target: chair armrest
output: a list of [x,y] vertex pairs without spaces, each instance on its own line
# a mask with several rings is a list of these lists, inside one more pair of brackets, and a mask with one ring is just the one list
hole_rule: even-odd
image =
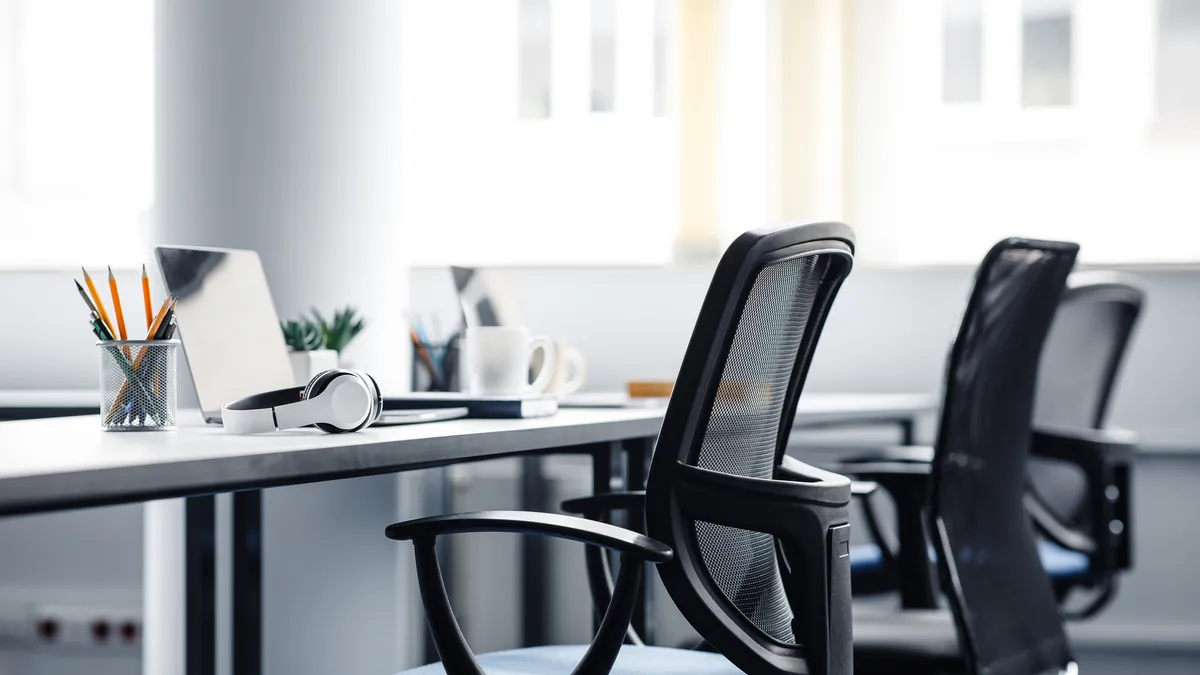
[[506,532],[544,535],[581,542],[636,556],[654,563],[666,562],[672,558],[673,553],[669,547],[644,535],[610,524],[559,514],[518,511],[484,511],[478,512],[433,516],[394,524],[387,527],[385,533],[388,538],[401,541],[408,540],[431,539],[439,535],[472,532]]
[[[794,457],[788,455],[784,455],[779,466],[775,469],[774,478],[779,480],[803,483],[809,483],[825,479],[827,473],[809,465]],[[867,496],[876,490],[878,486],[870,481],[857,481],[851,480],[850,487],[852,496]]]
[[626,510],[645,511],[645,490],[638,491],[623,491],[603,493],[591,496],[573,499],[562,502],[561,507],[566,513],[586,515],[605,513],[617,510]]
[[1089,464],[1105,464],[1128,463],[1132,460],[1137,447],[1137,435],[1129,430],[1117,429],[1068,429],[1039,425],[1033,432],[1031,452],[1034,456],[1067,462],[1077,465],[1086,470]]
[[637,601],[645,561],[660,563],[669,561],[673,556],[671,549],[662,543],[631,531],[608,524],[565,515],[516,511],[488,511],[428,517],[394,524],[386,528],[386,535],[393,540],[411,540],[414,546],[418,582],[430,632],[446,672],[458,675],[485,675],[464,637],[449,600],[437,556],[435,541],[439,535],[472,532],[506,532],[543,535],[572,540],[620,552],[622,564],[611,599],[595,637],[578,665],[572,672],[577,675],[606,675],[611,671],[625,638]]
[[846,463],[904,462],[927,463],[932,461],[934,454],[933,446],[886,446],[873,449],[847,459]]
[[897,548],[894,552],[885,538],[878,514],[870,500],[862,500],[862,512],[869,534],[881,551],[885,572],[892,580],[886,582],[899,588],[902,606],[907,609],[928,609],[937,607],[937,586],[933,567],[930,562],[924,520],[933,463],[924,458],[932,456],[932,449],[918,446],[910,448],[900,447],[882,448],[876,454],[846,461],[831,468],[850,475],[859,480],[869,480],[889,492],[896,506],[896,530]]
[[873,481],[851,480],[851,495],[855,497],[864,497],[875,493],[879,489],[879,484]]
[[1034,430],[1031,446],[1032,456],[1073,464],[1085,475],[1088,495],[1087,507],[1091,515],[1089,531],[1084,531],[1074,524],[1065,522],[1051,510],[1034,490],[1028,491],[1024,499],[1026,508],[1036,528],[1053,542],[1066,548],[1088,554],[1090,559],[1089,575],[1104,583],[1118,571],[1132,568],[1131,531],[1131,472],[1137,446],[1137,436],[1130,431],[1115,429],[1065,429],[1041,425]]

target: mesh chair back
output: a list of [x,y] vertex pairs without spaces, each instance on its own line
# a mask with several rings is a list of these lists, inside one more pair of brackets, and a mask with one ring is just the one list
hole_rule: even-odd
[[[1113,272],[1076,272],[1070,276],[1044,348],[1039,372],[1034,421],[1039,425],[1072,430],[1099,429],[1103,427],[1119,369],[1144,302],[1144,293],[1137,279]],[[1059,462],[1034,459],[1030,474],[1031,483],[1044,504],[1066,521],[1086,526],[1086,479],[1081,472]]]
[[1075,244],[1013,239],[998,243],[982,262],[949,360],[944,406],[932,470],[931,527],[939,551],[938,564],[971,672],[983,675],[1027,675],[1063,668],[1073,660],[1052,587],[1039,559],[1034,534],[1023,506],[1039,358],[1078,248]]
[[[716,270],[677,379],[654,456],[647,491],[648,533],[676,549],[675,561],[659,568],[667,589],[690,622],[708,642],[748,673],[799,672],[804,659],[825,648],[810,644],[808,654],[795,644],[804,642],[803,628],[797,633],[789,595],[781,579],[774,535],[692,517],[678,501],[676,466],[682,464],[722,474],[755,479],[772,479],[784,453],[798,396],[827,313],[841,283],[852,268],[853,232],[845,225],[830,223],[786,227],[770,232],[748,232],[731,245]],[[731,519],[753,506],[731,500],[721,513]]]

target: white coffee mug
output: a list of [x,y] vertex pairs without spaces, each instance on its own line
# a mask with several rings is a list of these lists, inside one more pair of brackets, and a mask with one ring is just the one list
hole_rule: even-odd
[[[549,382],[543,391],[547,393],[560,397],[571,394],[579,390],[584,384],[587,374],[586,360],[580,350],[560,341],[554,341],[556,357],[551,363],[552,371]],[[532,360],[532,367],[540,372],[544,362],[542,353],[536,353]]]
[[531,384],[528,379],[532,358],[535,352],[542,351],[542,364],[555,364],[555,349],[553,343],[545,336],[534,336],[526,327],[470,327],[465,331],[463,374],[467,392],[475,395],[510,396],[542,392],[550,381],[554,369],[542,366]]

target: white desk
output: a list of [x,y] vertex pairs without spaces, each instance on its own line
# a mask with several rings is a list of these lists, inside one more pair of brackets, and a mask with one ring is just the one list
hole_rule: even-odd
[[[580,452],[594,456],[594,489],[608,491],[618,449],[626,454],[625,481],[640,488],[665,408],[564,409],[554,417],[529,420],[459,420],[410,426],[370,429],[356,434],[332,435],[306,429],[255,437],[237,437],[203,424],[197,411],[181,412],[182,427],[174,432],[101,432],[96,415],[55,419],[39,419],[0,423],[0,516],[187,496],[186,558],[189,599],[186,624],[189,645],[215,646],[214,493],[235,491],[233,503],[234,623],[233,657],[239,675],[255,675],[261,667],[261,488],[418,469],[513,455],[524,456],[522,491],[525,508],[548,508],[540,468],[540,454]],[[925,395],[811,394],[802,396],[793,425],[801,429],[836,425],[897,424],[909,440],[916,418],[935,409],[936,399]],[[77,415],[97,410],[94,392],[0,392],[0,413]],[[545,629],[539,569],[545,562],[540,538],[523,541],[525,606],[523,621],[527,641],[536,642]],[[188,675],[212,675],[213,648],[187,652]]]
[[574,447],[656,436],[662,420],[662,410],[565,410],[552,417],[526,420],[462,420],[369,429],[355,434],[327,434],[310,428],[253,437],[227,435],[220,427],[205,425],[196,411],[182,411],[183,424],[176,432],[101,432],[96,415],[0,423],[0,515],[5,515],[208,494],[401,471],[538,451]]
[[[185,621],[185,659],[187,675],[211,675],[215,670],[216,633],[215,514],[214,493],[233,491],[232,538],[233,597],[232,658],[238,675],[254,675],[261,671],[261,488],[418,469],[513,455],[524,455],[523,508],[545,508],[538,453],[592,453],[597,467],[611,467],[611,455],[631,443],[641,452],[652,445],[661,425],[663,410],[564,410],[554,417],[526,420],[462,420],[372,429],[353,434],[330,435],[310,428],[253,437],[227,435],[218,427],[204,425],[197,411],[181,412],[181,428],[173,432],[101,432],[97,415],[0,423],[0,516],[187,496],[184,534],[186,594]],[[523,584],[525,601],[524,623],[527,640],[544,630],[544,583],[527,571]],[[539,567],[546,558],[540,538],[525,538],[521,548],[526,570]],[[596,478],[608,490],[608,475]]]

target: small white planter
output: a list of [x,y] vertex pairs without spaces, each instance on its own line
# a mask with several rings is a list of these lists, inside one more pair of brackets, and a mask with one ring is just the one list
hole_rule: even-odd
[[297,386],[306,386],[312,378],[323,371],[338,368],[338,351],[327,349],[308,351],[289,351],[289,359]]

